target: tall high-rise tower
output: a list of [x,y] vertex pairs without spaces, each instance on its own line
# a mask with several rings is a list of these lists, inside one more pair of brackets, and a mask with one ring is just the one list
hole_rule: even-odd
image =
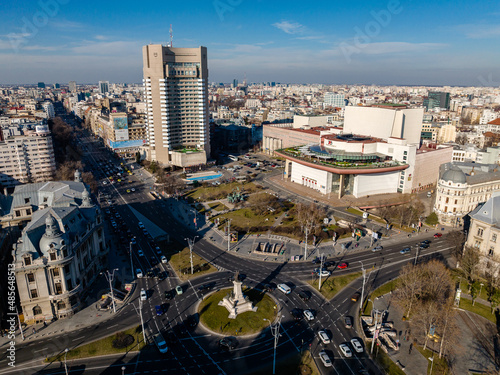
[[174,48],[161,45],[148,45],[143,47],[143,68],[145,95],[147,107],[147,133],[149,145],[149,158],[162,164],[184,167],[207,163],[210,151],[208,99],[208,80],[207,51],[206,47],[192,48]]
[[104,95],[109,92],[109,81],[99,81],[98,87],[99,89],[100,94]]

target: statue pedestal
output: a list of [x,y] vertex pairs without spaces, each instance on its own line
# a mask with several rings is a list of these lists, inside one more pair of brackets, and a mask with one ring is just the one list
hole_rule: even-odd
[[225,296],[218,304],[220,306],[224,306],[229,312],[229,319],[235,319],[237,315],[245,312],[250,311],[256,312],[258,307],[254,307],[249,299],[243,295],[241,286],[242,282],[235,278],[234,282],[233,280],[234,288],[230,295]]

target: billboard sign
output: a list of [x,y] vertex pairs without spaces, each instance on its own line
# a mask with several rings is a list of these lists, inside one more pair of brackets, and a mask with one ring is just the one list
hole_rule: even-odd
[[114,128],[115,130],[128,129],[128,121],[126,116],[124,117],[113,117],[114,124]]

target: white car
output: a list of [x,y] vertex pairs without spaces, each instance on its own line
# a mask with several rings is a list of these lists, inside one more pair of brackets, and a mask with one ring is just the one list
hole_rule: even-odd
[[331,341],[326,331],[322,330],[321,330],[317,333],[320,340],[321,340],[323,344],[329,344]]
[[138,255],[141,257],[145,256],[144,255],[143,251],[140,249],[138,251]]
[[163,255],[161,257],[161,261],[164,265],[165,264],[168,262],[166,257]]
[[136,274],[137,278],[142,278],[143,276],[142,270],[140,269],[136,269]]
[[325,367],[332,367],[332,363],[330,358],[325,351],[320,351],[319,354],[319,358],[320,358],[322,362]]
[[349,347],[345,344],[340,344],[339,347],[342,352],[343,353],[345,357],[352,357],[352,353]]
[[321,269],[316,269],[315,271],[318,275],[323,277],[327,277],[331,275],[331,272],[325,269],[319,270]]
[[145,290],[143,289],[141,289],[140,295],[140,299],[143,301],[147,300],[147,294]]
[[309,310],[307,309],[303,311],[303,313],[306,319],[310,321],[314,320],[314,316],[312,312]]
[[363,347],[358,339],[354,338],[350,341],[354,349],[357,353],[363,353]]

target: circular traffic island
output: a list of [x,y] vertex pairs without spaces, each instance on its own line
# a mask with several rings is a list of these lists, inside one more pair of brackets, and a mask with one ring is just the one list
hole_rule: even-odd
[[219,302],[230,293],[232,289],[228,288],[213,293],[200,303],[198,312],[199,314],[200,323],[213,332],[225,335],[249,335],[257,333],[268,326],[276,317],[277,310],[275,301],[263,291],[248,288],[243,290],[243,292],[257,309],[257,311],[248,311],[237,315],[235,319],[230,319],[228,310],[224,306],[220,306]]

